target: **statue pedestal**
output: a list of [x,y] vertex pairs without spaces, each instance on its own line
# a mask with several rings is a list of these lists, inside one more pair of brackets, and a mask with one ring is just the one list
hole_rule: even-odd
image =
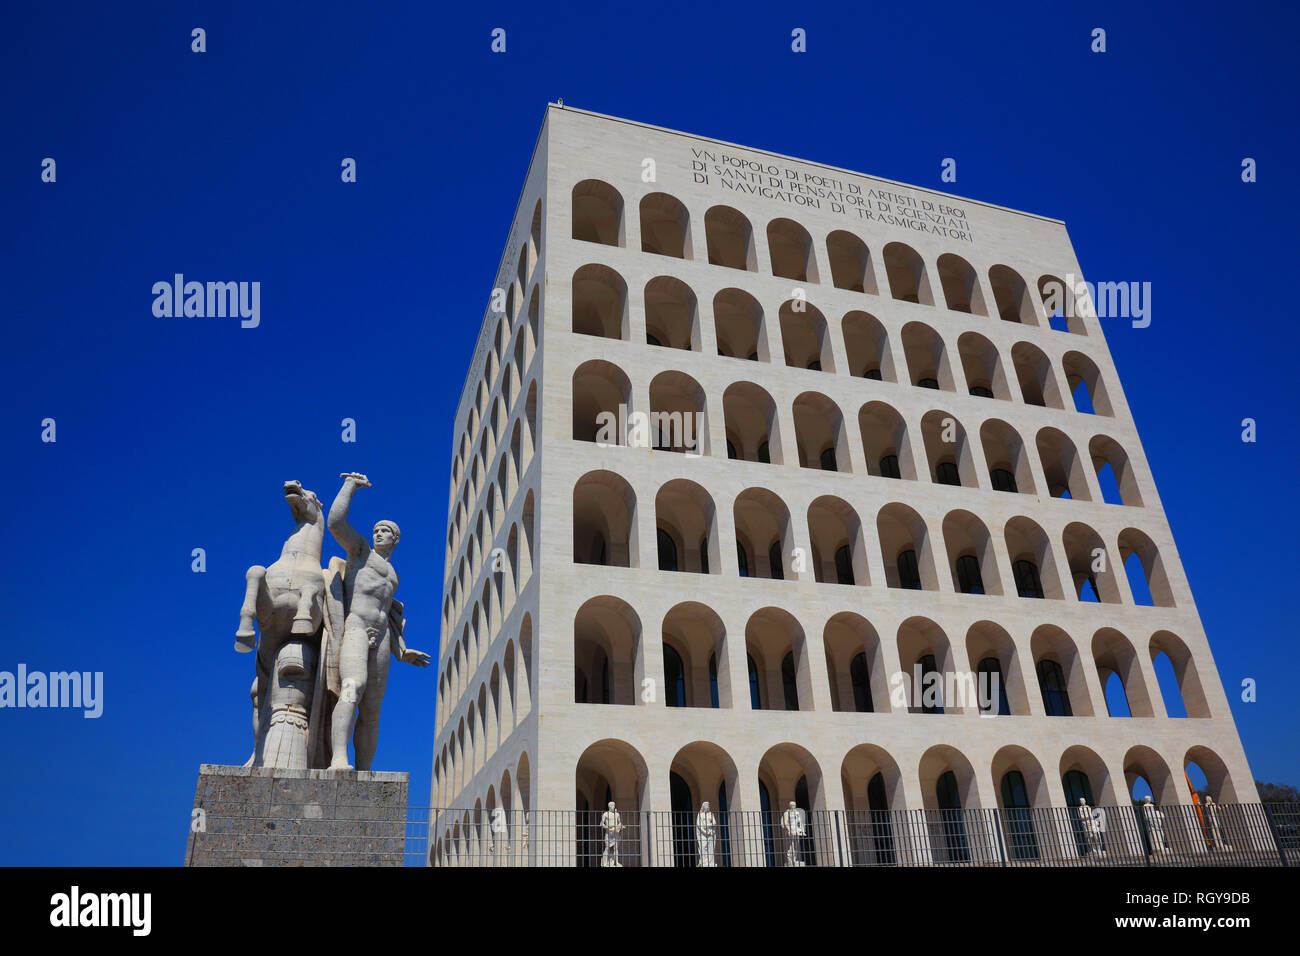
[[405,853],[408,774],[404,772],[313,770],[243,767],[204,764],[200,767],[185,866],[403,866]]

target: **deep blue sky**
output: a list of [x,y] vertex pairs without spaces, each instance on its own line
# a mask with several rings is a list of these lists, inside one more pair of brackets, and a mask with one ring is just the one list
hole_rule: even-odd
[[[105,714],[0,710],[0,863],[180,864],[199,763],[241,763],[248,753],[250,659],[230,649],[247,565],[272,561],[290,524],[279,483],[297,477],[328,500],[341,470],[364,470],[375,483],[355,501],[357,527],[391,516],[404,530],[396,556],[412,645],[436,654],[452,415],[546,101],[550,99],[1065,219],[1088,278],[1153,282],[1153,325],[1141,331],[1111,319],[1105,328],[1256,776],[1297,785],[1295,621],[1296,439],[1294,280],[1297,248],[1295,13],[1283,4],[1079,4],[654,4],[578,12],[573,5],[60,3],[7,2],[0,17],[3,376],[3,594],[8,623],[0,634],[0,667],[105,672]],[[413,803],[427,803],[436,675],[396,666],[386,702],[376,767],[410,770]],[[150,286],[178,271],[197,279],[261,281],[262,327],[243,331],[234,320],[155,319]],[[1258,703],[1238,702],[1242,677],[1259,680]],[[340,183],[342,157],[358,159],[359,183]],[[941,158],[958,159],[958,182],[939,183]],[[1089,53],[1089,32],[1107,29],[1109,53]],[[808,30],[808,53],[789,52],[791,28]],[[190,53],[192,27],[207,28],[208,53]],[[1259,442],[1241,443],[1240,421],[1258,418]],[[507,28],[508,53],[491,54],[489,32]],[[359,442],[340,442],[341,418],[358,420]],[[1259,183],[1240,182],[1244,156],[1258,160]],[[56,418],[58,443],[40,443],[42,418]],[[56,158],[58,183],[40,182],[40,161]],[[190,572],[192,548],[207,549],[207,573]]]

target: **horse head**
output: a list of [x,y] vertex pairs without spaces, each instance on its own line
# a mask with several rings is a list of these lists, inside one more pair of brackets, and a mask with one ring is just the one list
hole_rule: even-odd
[[313,525],[321,521],[323,517],[322,506],[314,492],[304,489],[299,481],[286,481],[283,486],[286,500],[290,507],[291,513],[296,523],[300,525]]

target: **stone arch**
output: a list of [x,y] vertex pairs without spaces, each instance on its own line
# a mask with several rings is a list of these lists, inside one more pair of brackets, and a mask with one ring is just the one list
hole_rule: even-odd
[[877,400],[863,405],[859,411],[858,418],[867,472],[873,476],[911,480],[917,478],[906,422],[900,413],[891,405]]
[[954,254],[949,253],[938,256],[937,265],[941,285],[948,310],[984,316],[987,314],[978,277],[973,267],[963,258]]
[[684,664],[684,704],[688,707],[713,708],[729,708],[734,706],[734,694],[730,677],[730,648],[723,622],[711,608],[699,602],[686,601],[675,605],[665,615],[661,629],[664,646],[671,646]]
[[614,270],[602,264],[587,264],[575,271],[572,282],[572,331],[576,333],[621,340],[629,340],[627,282]]
[[746,652],[758,677],[760,710],[812,710],[814,701],[808,646],[802,626],[789,612],[775,607],[765,607],[753,612],[746,625]]
[[902,242],[890,242],[883,248],[883,256],[885,268],[892,297],[900,300],[933,306],[934,302],[924,261],[915,249]]
[[630,380],[621,368],[605,360],[595,359],[583,363],[575,370],[572,381],[572,438],[579,441],[600,442],[604,445],[624,445],[627,438],[618,427],[620,406],[624,409],[623,418],[627,418],[632,408],[632,393]]
[[864,586],[869,584],[868,562],[861,520],[853,507],[838,497],[826,495],[815,499],[809,506],[807,514],[812,562],[817,582]]
[[629,483],[619,475],[609,470],[587,472],[575,485],[573,493],[573,561],[579,563],[624,567],[638,567],[637,512],[635,493]]
[[819,282],[815,252],[811,237],[806,229],[795,221],[783,217],[769,221],[767,228],[767,239],[772,275],[778,278],[784,278],[800,282]]
[[828,397],[818,392],[806,391],[795,397],[792,409],[800,467],[832,471],[851,472],[852,468],[844,419],[838,405]]
[[[882,507],[877,517],[877,533],[886,573],[887,587],[918,590],[938,590],[938,581],[930,537],[924,521],[915,510],[901,503],[893,502]],[[913,556],[910,560],[902,557],[909,551]]]
[[748,488],[738,494],[733,505],[734,522],[741,576],[774,579],[786,579],[791,548],[791,528],[789,510],[783,501],[771,491],[761,488]]
[[589,599],[580,607],[574,618],[574,702],[588,704],[636,705],[645,669],[641,622],[635,611],[624,601],[608,594]]
[[712,264],[748,271],[757,271],[757,265],[752,225],[747,217],[732,207],[719,205],[710,208],[705,215],[705,226],[708,262]]
[[712,498],[703,487],[687,479],[673,479],[661,486],[656,495],[655,514],[657,534],[668,536],[672,544],[670,561],[661,546],[659,557],[659,571],[684,571],[708,574],[720,573],[720,551],[718,538],[716,509]]
[[728,456],[747,461],[782,464],[780,429],[775,402],[767,391],[753,382],[741,381],[729,385],[722,395]]
[[688,210],[678,199],[666,193],[656,192],[648,194],[641,199],[639,209],[641,236],[641,247],[643,252],[685,259],[693,259]]
[[827,235],[826,242],[828,259],[834,287],[841,289],[877,294],[878,290],[870,252],[866,244],[858,236],[843,230],[834,230]]
[[694,291],[684,282],[672,276],[657,276],[647,282],[644,291],[644,300],[647,344],[683,350],[701,351],[701,338],[698,301]]
[[[823,629],[823,645],[826,657],[832,709],[837,712],[865,712],[888,713],[892,711],[887,673],[881,640],[874,626],[862,616],[853,612],[844,611],[831,616]],[[866,672],[864,682],[860,671],[863,667]]]
[[841,323],[841,330],[844,342],[849,375],[889,382],[897,382],[897,374],[887,331],[879,320],[866,312],[852,311],[845,314]]
[[572,238],[614,246],[624,246],[624,203],[620,192],[609,184],[599,180],[589,179],[577,183],[572,190]]

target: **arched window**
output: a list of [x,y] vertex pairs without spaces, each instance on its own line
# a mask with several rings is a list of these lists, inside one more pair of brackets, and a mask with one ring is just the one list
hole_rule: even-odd
[[708,539],[707,537],[700,540],[699,550],[701,569],[701,573],[707,574],[710,573],[709,564]]
[[661,527],[657,532],[658,559],[659,571],[678,571],[677,547],[672,537]]
[[757,451],[757,455],[759,463],[771,463],[769,442],[765,440],[759,444]]
[[985,386],[979,385],[970,387],[969,394],[977,397],[994,398],[995,396],[992,390]]
[[865,653],[860,651],[852,660],[850,664],[850,677],[853,691],[855,710],[859,712],[873,712],[874,710],[870,687],[869,671]]
[[920,387],[938,390],[940,387],[938,380],[934,378],[926,377],[918,380],[916,384]]
[[671,646],[664,644],[663,651],[665,682],[665,704],[669,707],[686,707],[685,682],[685,671],[681,658]]
[[876,772],[869,781],[867,791],[870,821],[870,835],[877,863],[891,865],[897,862],[895,854],[885,781],[881,772]]
[[777,865],[775,838],[776,822],[769,793],[764,783],[759,779],[759,798],[762,823],[761,827],[763,835],[765,865],[770,868]]
[[1001,793],[1007,819],[1007,840],[1012,858],[1018,860],[1037,859],[1039,854],[1030,811],[1030,804],[1023,776],[1019,770],[1010,770],[1001,779]]
[[739,576],[744,577],[749,577],[749,560],[743,545],[737,538],[736,546],[739,572]]
[[972,555],[961,555],[956,562],[956,571],[960,593],[982,595],[986,593],[984,588],[978,559]]
[[752,710],[761,710],[760,684],[756,666],[752,656],[747,655],[747,664],[749,687],[751,706]]
[[784,580],[780,540],[772,544],[769,550],[769,560],[771,571],[771,579]]
[[1068,694],[1068,690],[1061,667],[1055,660],[1043,659],[1036,665],[1045,712],[1049,716],[1073,716]]
[[887,455],[882,457],[879,463],[880,474],[883,477],[895,479],[901,479],[901,474],[899,464],[899,459],[897,455]]
[[919,572],[919,567],[915,550],[908,549],[900,552],[897,559],[899,586],[905,589],[922,590],[922,584]]
[[726,867],[731,867],[729,823],[728,816],[728,807],[725,782],[719,784],[718,795],[717,793],[718,845],[719,865]]
[[670,795],[672,840],[674,865],[678,867],[689,867],[695,865],[695,842],[693,838],[693,814],[694,808],[689,786],[681,776],[674,772],[670,772]]
[[936,796],[938,804],[943,847],[946,852],[945,857],[946,862],[969,862],[969,853],[961,806],[960,794],[955,774],[949,769],[939,777],[936,786]]
[[710,697],[711,708],[719,709],[719,687],[716,655],[711,655],[709,661],[709,675]]
[[990,471],[990,477],[993,490],[1006,492],[1017,493],[1018,489],[1014,474],[1005,469],[995,468]]
[[879,381],[883,381],[882,373],[879,368],[872,368],[865,371],[863,377],[869,379]]
[[1062,784],[1068,806],[1077,806],[1081,798],[1090,806],[1096,806],[1089,778],[1086,773],[1078,769],[1067,771],[1062,778]]
[[1023,598],[1044,598],[1044,594],[1038,568],[1033,562],[1026,560],[1016,560],[1013,565],[1013,573],[1018,595]]
[[834,446],[830,446],[823,450],[820,455],[820,461],[821,469],[825,471],[837,471],[837,464]]
[[782,660],[781,669],[785,710],[790,711],[799,711],[799,700],[793,653],[789,651]]
[[961,486],[960,476],[957,465],[953,462],[946,461],[936,464],[936,479],[937,483],[953,486]]
[[985,696],[985,688],[991,691],[993,687],[997,688],[996,714],[1001,717],[1010,715],[1009,702],[1006,693],[1006,683],[999,660],[995,657],[990,656],[980,660],[978,667],[980,700],[981,710],[992,710],[993,701]]
[[852,554],[849,545],[844,545],[835,550],[835,565],[838,584],[855,585],[855,580],[852,565]]
[[[935,656],[931,654],[924,654],[916,660],[920,670],[922,703],[921,712],[928,714],[943,714],[942,695],[942,676],[937,666]],[[926,692],[930,687],[935,687],[934,693]]]

